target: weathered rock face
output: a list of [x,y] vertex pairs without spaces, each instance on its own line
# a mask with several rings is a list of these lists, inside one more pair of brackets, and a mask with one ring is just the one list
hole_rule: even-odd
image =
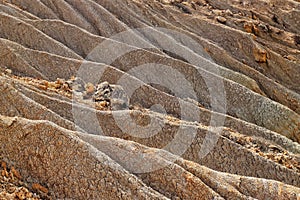
[[163,0],[159,1],[129,0],[69,0],[65,1],[49,0],[34,1],[28,0],[2,0],[0,6],[0,157],[2,162],[0,198],[26,197],[30,198],[77,199],[300,199],[300,40],[299,23],[300,2],[293,0],[282,1],[188,0]]

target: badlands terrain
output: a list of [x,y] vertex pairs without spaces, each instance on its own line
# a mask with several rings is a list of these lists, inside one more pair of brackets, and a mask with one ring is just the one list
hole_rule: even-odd
[[193,199],[267,199],[300,200],[300,0],[0,0],[0,199]]

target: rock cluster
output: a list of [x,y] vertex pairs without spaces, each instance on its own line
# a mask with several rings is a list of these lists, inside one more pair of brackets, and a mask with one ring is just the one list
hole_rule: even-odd
[[128,109],[129,105],[129,99],[126,93],[122,87],[123,86],[110,84],[106,81],[95,85],[91,83],[85,83],[85,81],[78,77],[73,77],[69,80],[68,80],[64,82],[67,83],[69,90],[75,93],[73,94],[77,96],[82,96],[82,98],[86,100],[90,100],[96,104],[96,108],[101,109],[117,110],[121,110]]

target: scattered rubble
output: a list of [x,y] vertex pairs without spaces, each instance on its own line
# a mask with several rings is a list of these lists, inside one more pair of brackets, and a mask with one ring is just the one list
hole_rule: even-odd
[[52,199],[48,196],[49,190],[39,184],[36,183],[32,185],[32,190],[30,190],[29,184],[26,183],[22,181],[22,178],[20,174],[13,166],[9,168],[6,162],[0,160],[1,165],[0,170],[0,199],[3,200],[31,200],[48,199]]
[[285,150],[281,147],[277,145],[272,144],[265,141],[260,141],[259,139],[243,135],[232,131],[227,131],[229,132],[224,132],[223,135],[224,136],[233,141],[239,144],[260,156],[264,157],[284,166],[289,169],[293,170],[298,173],[300,173],[300,157],[289,153],[289,152]]
[[43,80],[34,79],[29,77],[24,77],[12,76],[16,79],[20,80],[38,88],[44,90],[57,93],[73,99],[82,103],[86,103],[87,105],[91,105],[100,110],[120,110],[129,109],[129,99],[126,93],[123,88],[119,85],[109,84],[108,82],[104,82],[95,85],[91,83],[85,83],[85,81],[78,77],[72,77],[68,80],[66,80],[59,78],[54,82]]

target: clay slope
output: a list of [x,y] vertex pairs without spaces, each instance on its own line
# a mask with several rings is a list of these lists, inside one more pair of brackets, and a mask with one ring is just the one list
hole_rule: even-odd
[[[163,0],[159,1],[105,0],[2,0],[0,6],[0,155],[4,180],[14,179],[15,175],[8,175],[6,164],[22,181],[16,182],[18,190],[24,186],[37,194],[27,193],[31,198],[62,199],[68,198],[75,199],[300,199],[300,43],[299,22],[300,2],[292,0],[284,1],[271,0],[245,1]],[[0,196],[11,197],[16,194],[0,189]],[[7,182],[0,187],[7,188]]]

